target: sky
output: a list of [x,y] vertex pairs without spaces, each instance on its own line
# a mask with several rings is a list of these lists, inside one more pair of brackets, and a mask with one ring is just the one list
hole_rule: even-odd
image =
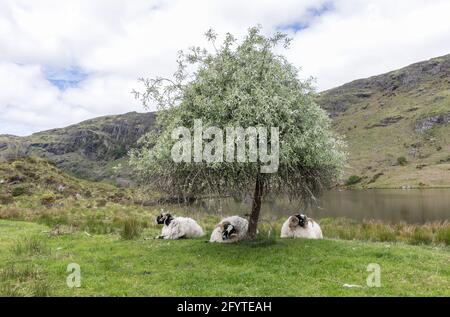
[[65,126],[98,116],[145,110],[130,92],[141,88],[138,77],[170,76],[176,69],[176,56],[178,51],[193,46],[208,46],[203,35],[210,27],[220,34],[229,32],[242,39],[249,27],[261,24],[266,35],[282,30],[292,38],[291,48],[283,53],[291,63],[302,69],[300,76],[305,79],[313,75],[318,92],[353,80],[383,73],[420,61],[450,53],[450,0],[249,0],[32,0],[0,0],[0,134],[28,135],[38,131]]

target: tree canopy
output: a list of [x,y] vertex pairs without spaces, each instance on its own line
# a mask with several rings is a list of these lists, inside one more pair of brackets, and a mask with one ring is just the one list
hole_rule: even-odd
[[[158,105],[158,128],[141,139],[141,148],[131,152],[131,164],[143,181],[160,191],[180,197],[188,197],[201,195],[222,196],[227,195],[240,196],[251,193],[254,197],[253,215],[262,197],[269,194],[285,194],[292,198],[308,202],[339,179],[345,160],[344,143],[331,131],[329,115],[315,103],[316,94],[310,80],[299,80],[299,70],[275,51],[278,46],[288,47],[289,39],[285,34],[277,33],[268,37],[263,35],[260,27],[252,27],[242,41],[237,41],[231,34],[227,34],[221,45],[217,46],[217,35],[211,30],[206,33],[206,37],[212,44],[213,52],[193,46],[187,53],[180,52],[177,71],[172,78],[161,78],[141,79],[145,89],[134,92],[147,108],[151,104]],[[245,129],[253,127],[276,127],[279,134],[279,154],[277,171],[270,173],[260,173],[263,163],[260,159],[244,162],[235,161],[211,162],[175,162],[171,156],[172,147],[179,142],[171,133],[178,127],[185,127],[194,135],[194,120],[201,120],[203,128],[217,127],[225,131],[227,127],[241,127]],[[203,135],[206,143],[214,138],[212,134]],[[269,139],[269,149],[274,141]],[[209,145],[203,144],[203,151]],[[260,151],[261,144],[256,143]],[[194,69],[191,73],[187,69]]]

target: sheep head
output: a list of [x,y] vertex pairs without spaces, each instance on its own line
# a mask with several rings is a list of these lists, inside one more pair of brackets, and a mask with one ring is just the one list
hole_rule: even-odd
[[302,227],[302,228],[306,227],[308,223],[308,219],[306,215],[300,214],[296,214],[298,215],[291,216],[289,222],[289,226],[292,230],[293,229],[298,226]]
[[225,240],[233,239],[233,238],[237,237],[236,229],[235,228],[232,224],[228,222],[225,222],[220,225],[220,226],[222,230],[222,239]]
[[156,217],[156,223],[159,224],[169,225],[172,220],[173,220],[173,216],[169,213],[163,213]]

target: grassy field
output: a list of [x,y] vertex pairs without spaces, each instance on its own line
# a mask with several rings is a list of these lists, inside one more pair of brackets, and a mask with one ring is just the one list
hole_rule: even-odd
[[[336,240],[296,240],[264,239],[232,245],[218,245],[206,243],[206,238],[173,241],[153,240],[160,229],[153,225],[143,230],[140,236],[132,240],[126,240],[118,234],[89,235],[83,232],[58,235],[49,235],[50,227],[28,222],[0,220],[0,294],[4,296],[133,296],[304,296],[308,295],[345,296],[394,296],[431,295],[450,296],[450,249],[443,246],[411,246],[398,243],[382,243]],[[66,285],[67,267],[71,263],[78,263],[81,269],[81,288],[70,288]],[[366,284],[368,263],[378,263],[381,268],[381,287],[370,288]],[[346,288],[343,284],[354,284],[362,287]]]
[[[154,205],[147,203],[153,199],[146,192],[120,189],[107,184],[89,182],[70,177],[44,161],[32,159],[23,159],[0,164],[0,296],[130,296],[182,296],[284,296],[325,295],[336,296],[427,295],[450,295],[450,222],[439,222],[420,225],[402,224],[388,224],[367,220],[360,223],[346,219],[318,219],[326,239],[319,241],[277,239],[284,217],[261,222],[259,239],[254,242],[245,242],[233,245],[217,245],[206,243],[208,236],[193,240],[166,241],[153,239],[162,229],[153,222],[162,207],[179,216],[187,215],[197,220],[208,234],[225,214],[205,214],[200,206]],[[371,262],[381,265],[381,288],[371,288],[366,285],[367,267]],[[81,287],[72,289],[66,285],[67,265],[77,263],[81,268]],[[354,284],[362,287],[348,288],[343,284]]]

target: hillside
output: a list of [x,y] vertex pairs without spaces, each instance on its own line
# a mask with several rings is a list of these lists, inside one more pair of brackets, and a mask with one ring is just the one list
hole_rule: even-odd
[[[334,129],[344,136],[349,146],[349,165],[345,173],[345,179],[355,174],[354,180],[362,179],[356,185],[362,187],[450,187],[450,55],[411,65],[389,73],[355,81],[319,94],[318,103],[331,114]],[[79,177],[94,180],[105,180],[125,186],[130,184],[130,177],[126,157],[127,150],[136,145],[137,140],[154,125],[155,114],[131,112],[123,115],[100,117],[67,127],[40,132],[27,137],[0,135],[0,160],[23,156],[33,155],[47,159],[66,172]],[[124,167],[118,172],[113,168],[119,164]]]
[[85,121],[65,128],[48,130],[25,137],[21,137],[6,135],[0,135],[0,159],[6,160],[18,157],[34,155],[45,159],[55,164],[63,170],[79,177],[94,180],[109,180],[115,183],[126,185],[129,181],[127,168],[123,168],[119,173],[115,173],[113,168],[119,164],[126,165],[126,155],[129,149],[135,145],[140,136],[149,131],[154,122],[154,113],[140,113],[132,112],[122,115],[101,117]]
[[441,57],[422,62],[385,74],[355,81],[321,93],[318,102],[332,115],[334,128],[345,137],[349,146],[349,165],[345,176],[356,175],[363,178],[359,185],[365,187],[429,187],[450,186],[450,55]]
[[97,206],[109,203],[132,204],[139,204],[138,196],[138,192],[130,189],[120,189],[113,185],[100,182],[93,182],[70,176],[59,169],[51,163],[38,158],[20,158],[3,162],[0,162],[0,219],[4,216],[1,212],[9,207],[13,208],[18,208],[15,213],[30,208],[30,212],[37,213],[39,208],[47,210],[51,207],[60,207],[66,204],[72,206],[77,205],[81,206],[83,201],[86,205],[84,207],[88,209]]

